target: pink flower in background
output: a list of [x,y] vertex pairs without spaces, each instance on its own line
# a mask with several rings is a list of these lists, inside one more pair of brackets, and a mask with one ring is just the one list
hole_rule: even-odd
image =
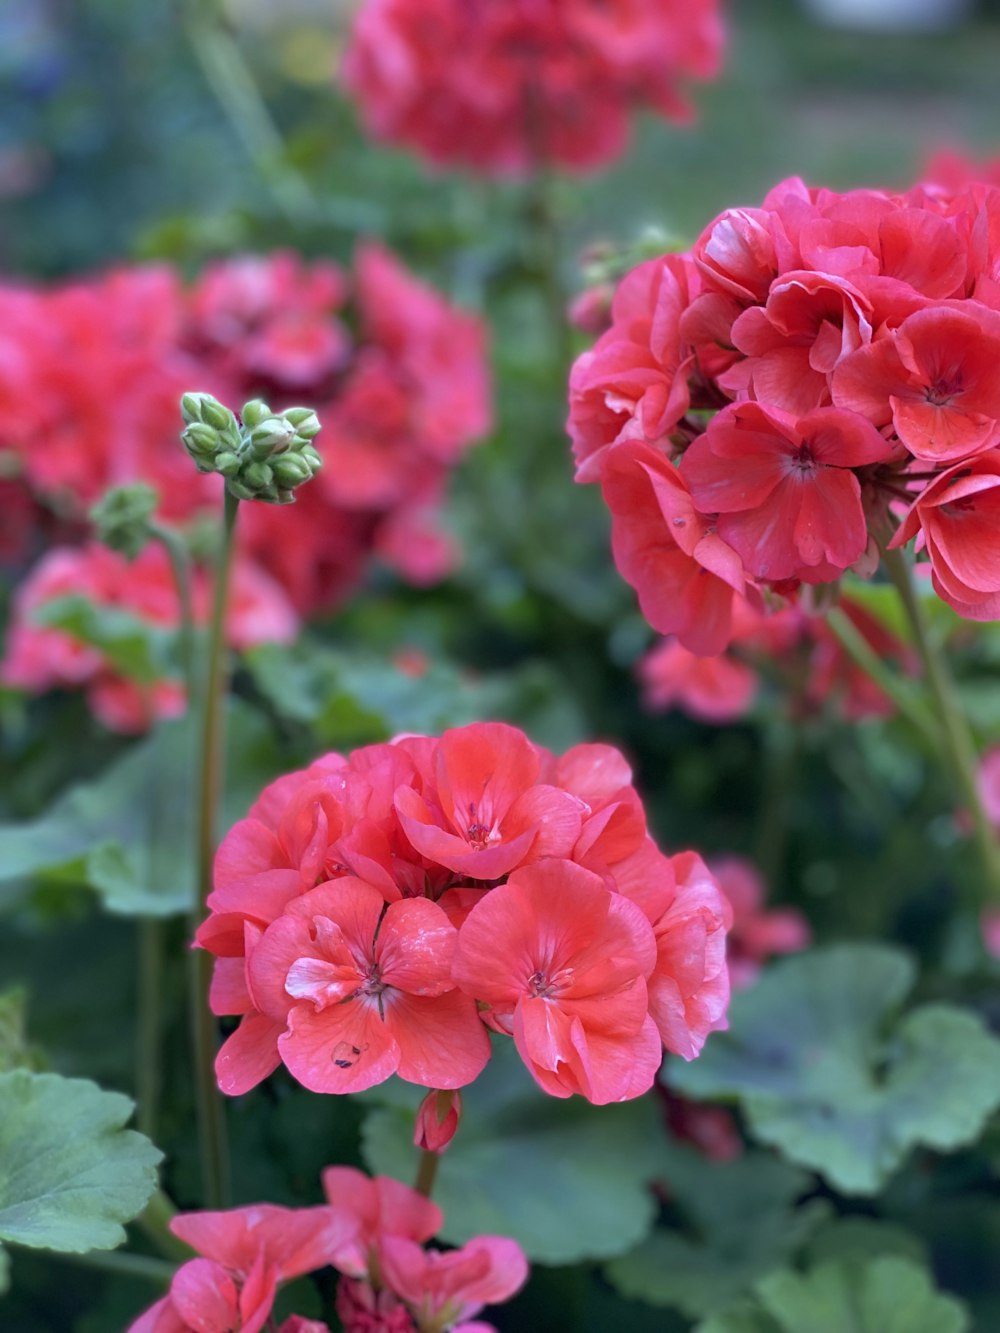
[[758,869],[747,859],[735,856],[711,857],[710,869],[732,909],[732,923],[727,943],[727,953],[730,977],[734,988],[746,987],[756,978],[762,964],[771,956],[800,951],[811,943],[811,929],[801,913],[792,908],[767,910],[766,905],[766,886]]
[[677,707],[699,720],[717,724],[725,724],[744,716],[751,706],[758,690],[759,677],[753,668],[727,654],[705,657],[695,655],[676,640],[664,640],[642,658],[638,667],[646,707],[657,711]]
[[[16,593],[0,676],[6,684],[37,694],[55,689],[84,689],[96,718],[110,729],[127,733],[144,731],[158,719],[178,716],[186,706],[185,690],[179,678],[172,677],[166,664],[160,677],[131,678],[115,663],[113,656],[67,629],[48,627],[39,621],[47,608],[63,599],[81,599],[98,612],[121,612],[152,632],[177,632],[181,620],[177,590],[165,551],[157,544],[149,545],[134,562],[95,543],[79,548],[56,548],[41,560]],[[236,563],[227,629],[230,644],[241,651],[265,642],[290,642],[298,630],[298,619],[279,586],[252,563],[241,560]],[[195,619],[205,623],[209,613],[209,588],[202,579],[195,585]]]
[[131,267],[49,288],[0,284],[0,455],[11,455],[32,497],[77,520],[111,486],[143,479],[159,490],[161,515],[182,524],[219,505],[219,479],[196,473],[179,441],[181,392],[203,388],[237,408],[250,397],[265,397],[276,410],[309,401],[325,426],[317,441],[327,466],[297,502],[294,527],[267,504],[246,505],[238,536],[242,553],[280,584],[299,615],[312,615],[337,603],[357,584],[374,552],[407,580],[426,586],[452,570],[458,551],[438,518],[450,471],[492,424],[486,327],[411,274],[386,248],[371,243],[359,245],[353,276],[325,261],[307,261],[290,251],[238,256],[208,265],[188,288],[168,266]]
[[367,0],[360,10],[343,66],[343,83],[359,103],[366,127],[374,137],[411,148],[435,165],[459,165],[489,175],[522,174],[553,164],[586,171],[603,166],[625,151],[632,111],[647,107],[674,120],[689,113],[679,89],[688,82],[717,74],[724,32],[715,0],[507,0],[502,6],[479,0]]
[[388,1235],[383,1242],[381,1253],[382,1272],[387,1285],[410,1307],[419,1329],[452,1330],[456,1333],[485,1333],[490,1326],[468,1322],[486,1306],[509,1300],[524,1284],[528,1276],[528,1265],[524,1253],[515,1241],[497,1236],[479,1236],[458,1249],[445,1252],[422,1248],[413,1241]]

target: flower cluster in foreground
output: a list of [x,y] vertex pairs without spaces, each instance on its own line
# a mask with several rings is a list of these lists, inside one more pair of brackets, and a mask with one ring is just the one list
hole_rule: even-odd
[[242,1017],[217,1057],[218,1084],[230,1095],[247,1091],[283,1063],[298,1081],[315,1092],[355,1093],[394,1075],[429,1088],[453,1090],[474,1081],[490,1057],[489,1031],[511,1035],[530,1073],[546,1092],[562,1098],[577,1093],[598,1104],[633,1098],[651,1088],[665,1048],[690,1060],[712,1030],[724,1026],[729,989],[724,947],[730,909],[710,872],[693,852],[667,856],[654,845],[624,757],[607,745],[581,745],[558,758],[506,723],[479,723],[431,737],[410,736],[323,759],[270,785],[219,847],[209,917],[198,930],[197,942],[217,956],[210,1002],[215,1013]]
[[718,70],[723,32],[716,0],[503,0],[367,0],[359,13],[344,64],[343,80],[360,105],[367,128],[376,138],[410,147],[436,164],[459,164],[487,174],[522,173],[555,164],[591,170],[615,159],[626,147],[631,112],[644,107],[675,120],[688,114],[679,86],[690,80],[711,78]]
[[186,524],[220,503],[218,478],[195,475],[178,439],[178,400],[194,387],[234,404],[263,396],[277,412],[306,401],[316,407],[324,429],[317,443],[326,467],[297,504],[294,541],[287,541],[286,517],[254,504],[241,524],[241,560],[252,560],[279,582],[302,615],[329,607],[353,587],[373,550],[414,583],[432,582],[448,570],[454,554],[436,519],[449,472],[469,446],[489,429],[490,414],[484,328],[417,279],[386,249],[368,243],[359,247],[352,275],[327,262],[307,263],[291,252],[236,257],[206,266],[190,288],[167,266],[132,267],[54,287],[0,285],[0,450],[35,495],[62,513],[80,516],[112,486],[144,480],[160,491],[160,517]]
[[765,594],[793,594],[801,584],[834,583],[848,569],[867,575],[878,565],[880,549],[915,541],[929,562],[935,590],[962,616],[979,620],[1000,617],[1000,252],[1000,190],[983,184],[918,186],[903,195],[864,190],[840,194],[787,180],[756,208],[729,209],[710,224],[689,253],[667,255],[634,268],[615,292],[611,326],[577,362],[572,375],[570,423],[579,481],[599,482],[613,517],[614,558],[652,625],[699,655],[717,654],[732,639],[734,606]]
[[[96,542],[84,546],[55,548],[42,558],[16,592],[0,673],[2,683],[36,694],[53,689],[84,690],[93,715],[109,729],[127,733],[144,731],[156,720],[180,715],[186,707],[186,688],[167,660],[150,659],[144,679],[128,674],[115,660],[112,643],[106,648],[77,632],[71,618],[65,625],[46,623],[46,617],[79,612],[84,606],[98,615],[116,615],[115,631],[124,638],[133,628],[140,636],[177,630],[180,619],[179,593],[164,549],[155,543],[147,546],[134,562]],[[234,649],[245,650],[263,642],[290,642],[296,635],[298,619],[280,586],[252,561],[236,565],[228,618],[228,641]],[[209,616],[209,586],[199,573],[193,591],[195,622],[207,623]]]
[[[178,1268],[167,1295],[132,1323],[128,1333],[256,1333],[275,1326],[270,1317],[279,1285],[330,1265],[340,1273],[336,1310],[346,1333],[493,1333],[490,1324],[471,1320],[487,1305],[506,1301],[522,1286],[528,1275],[527,1261],[515,1241],[491,1236],[477,1237],[459,1249],[442,1252],[425,1246],[444,1222],[439,1207],[401,1183],[388,1177],[369,1178],[351,1167],[329,1167],[322,1175],[328,1205],[298,1210],[258,1204],[230,1211],[183,1214],[172,1220],[171,1231],[201,1255]],[[292,1314],[277,1333],[330,1333],[325,1323]]]

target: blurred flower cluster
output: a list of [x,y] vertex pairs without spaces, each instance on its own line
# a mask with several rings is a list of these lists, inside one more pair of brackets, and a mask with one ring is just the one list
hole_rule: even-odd
[[673,120],[689,112],[681,90],[688,81],[713,77],[718,70],[724,32],[715,0],[485,0],[368,0],[359,14],[344,63],[343,81],[360,105],[367,129],[377,139],[407,146],[437,165],[458,165],[487,174],[521,174],[557,165],[579,170],[598,169],[618,157],[626,148],[631,113],[645,107]]

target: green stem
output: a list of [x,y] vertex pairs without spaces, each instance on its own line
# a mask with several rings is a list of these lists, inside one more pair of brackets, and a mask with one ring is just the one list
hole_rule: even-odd
[[196,703],[197,692],[193,582],[190,556],[183,540],[177,532],[170,528],[154,522],[151,526],[152,535],[164,548],[167,554],[178,595],[180,615],[180,643],[182,664],[188,696],[188,706],[193,709]]
[[91,1251],[86,1253],[50,1252],[51,1256],[71,1263],[124,1277],[140,1279],[162,1287],[168,1286],[176,1270],[174,1265],[166,1261],[152,1257],[114,1251]]
[[425,1197],[430,1198],[432,1193],[439,1165],[440,1155],[427,1149],[422,1149],[414,1188],[417,1192]]
[[884,556],[886,567],[905,612],[924,666],[927,681],[939,718],[942,743],[939,749],[952,769],[953,775],[973,823],[974,838],[988,882],[991,896],[1000,897],[1000,844],[982,801],[977,782],[978,752],[945,658],[932,633],[906,558],[900,550],[887,550]]
[[843,610],[835,606],[826,616],[826,623],[848,655],[856,664],[886,695],[904,717],[914,725],[935,752],[940,752],[942,741],[940,729],[934,719],[905,683],[875,651]]
[[215,5],[204,0],[190,0],[186,27],[192,48],[203,70],[208,84],[258,172],[288,220],[293,223],[314,218],[317,213],[317,201],[306,180],[288,164],[286,146],[237,43],[215,10]]
[[764,775],[763,779],[764,791],[757,827],[754,859],[766,883],[774,887],[782,881],[789,832],[791,800],[795,785],[798,751],[798,732],[783,719],[767,733]]
[[[214,576],[213,600],[208,643],[208,669],[204,683],[197,816],[197,894],[192,927],[200,923],[212,885],[217,813],[222,786],[225,742],[226,647],[225,626],[236,521],[240,502],[227,489],[225,493],[223,527]],[[213,961],[205,950],[194,949],[191,958],[191,997],[200,1149],[205,1207],[223,1208],[228,1200],[228,1157],[223,1104],[215,1082],[214,1063],[217,1029],[207,1002]]]
[[192,1257],[192,1250],[187,1244],[174,1235],[169,1224],[178,1211],[163,1190],[158,1190],[153,1196],[142,1213],[135,1220],[135,1225],[165,1258],[179,1262],[183,1262]]
[[165,949],[165,922],[154,917],[138,921],[137,978],[136,1076],[137,1120],[139,1130],[155,1141],[157,1135],[159,1104],[162,1087],[161,1071],[162,1067],[161,1050],[162,1024],[161,1000],[162,996]]

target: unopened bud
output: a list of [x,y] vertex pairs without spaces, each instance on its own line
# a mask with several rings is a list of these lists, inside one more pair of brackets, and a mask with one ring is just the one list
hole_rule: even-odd
[[235,416],[231,411],[210,394],[204,393],[187,393],[182,396],[181,403],[182,416],[187,424],[198,423],[204,424],[220,432],[231,432],[237,428]]
[[112,488],[91,508],[90,515],[99,539],[103,544],[134,561],[151,537],[150,521],[158,502],[158,492],[143,482]]
[[242,462],[236,453],[226,451],[216,455],[214,461],[214,470],[227,477],[233,477],[239,472]]
[[314,471],[308,460],[304,459],[296,452],[291,452],[276,457],[271,461],[270,468],[278,485],[287,489],[292,489],[310,480]]
[[294,427],[296,435],[303,440],[311,440],[321,431],[321,424],[317,415],[313,409],[305,407],[293,407],[285,410],[282,415]]
[[263,491],[272,486],[274,481],[274,474],[266,462],[254,461],[247,464],[242,470],[239,480],[256,491]]
[[267,418],[274,415],[266,402],[262,399],[253,399],[244,404],[240,412],[240,417],[245,428],[251,431]]
[[294,426],[282,416],[272,416],[266,418],[251,430],[249,438],[251,451],[255,459],[261,460],[269,458],[273,454],[279,454],[289,449],[295,439],[296,433]]
[[416,1118],[414,1141],[415,1146],[425,1151],[442,1154],[450,1144],[458,1127],[462,1110],[461,1093],[453,1090],[430,1090],[419,1106]]

